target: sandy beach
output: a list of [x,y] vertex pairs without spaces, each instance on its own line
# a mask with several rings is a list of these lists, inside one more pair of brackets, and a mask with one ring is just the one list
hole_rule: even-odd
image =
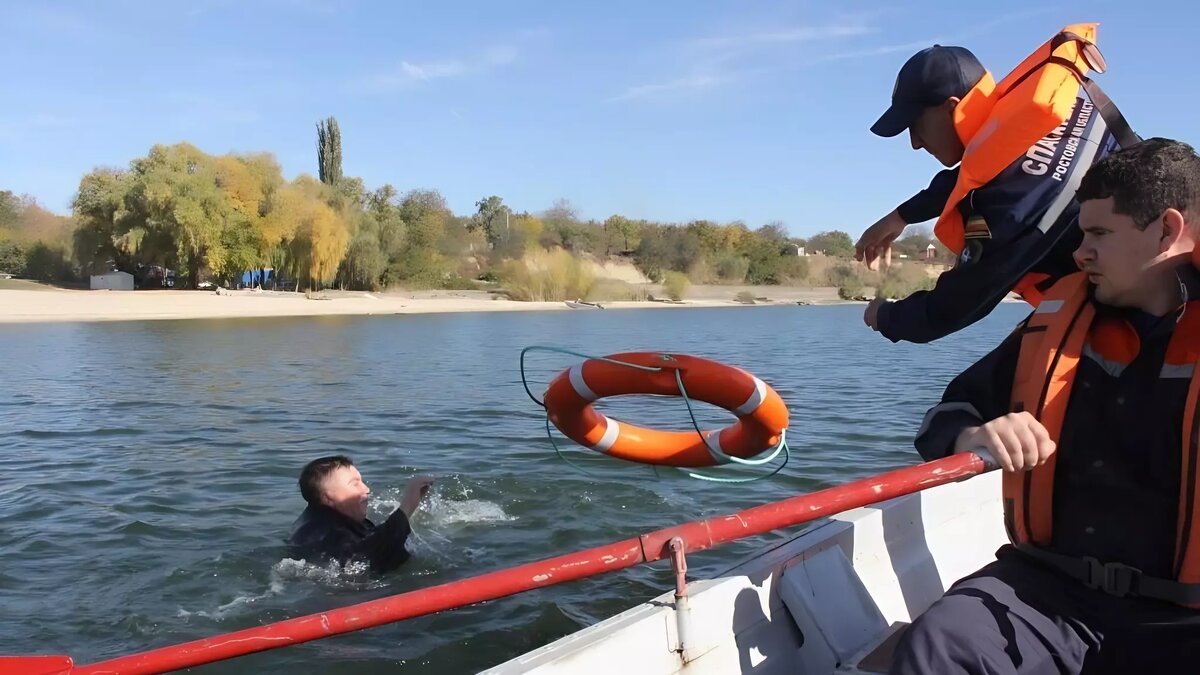
[[[207,319],[351,315],[381,315],[496,311],[595,311],[569,308],[564,302],[521,302],[498,298],[485,291],[438,291],[373,293],[351,292],[331,292],[320,294],[320,299],[311,299],[300,293],[243,290],[237,291],[147,291],[70,290],[30,284],[26,289],[0,289],[0,323],[73,322],[136,320]],[[696,298],[689,297],[681,304],[657,302],[602,302],[605,309],[674,309],[702,307],[732,307],[747,308],[777,305],[795,305],[799,299],[814,304],[836,304],[836,289],[770,289],[757,295],[771,299],[751,305],[738,303],[732,299],[736,292],[748,287],[696,287]]]

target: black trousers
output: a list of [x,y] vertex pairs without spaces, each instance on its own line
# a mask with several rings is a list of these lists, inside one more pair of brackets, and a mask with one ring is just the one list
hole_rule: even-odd
[[890,672],[896,675],[935,674],[1074,674],[1125,673],[1144,675],[1161,672],[1200,673],[1200,612],[1163,602],[1133,598],[1119,598],[1088,587],[1005,546],[998,554],[997,560],[955,584],[909,627],[898,645]]

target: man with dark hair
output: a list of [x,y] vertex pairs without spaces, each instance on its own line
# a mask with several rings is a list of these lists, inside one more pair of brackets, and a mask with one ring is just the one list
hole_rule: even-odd
[[972,673],[1193,672],[1200,649],[1200,414],[1200,372],[1200,276],[1193,264],[1200,228],[1200,156],[1184,142],[1153,138],[1114,153],[1092,167],[1079,187],[1081,242],[1074,255],[1082,271],[1061,279],[1008,339],[949,383],[939,404],[928,411],[914,444],[927,461],[970,450],[993,458],[1002,468],[1005,525],[1011,542],[997,551],[997,560],[957,583],[914,622],[900,641],[892,673]]
[[[890,106],[870,130],[878,136],[893,137],[908,131],[913,150],[925,150],[947,168],[935,175],[928,186],[867,229],[856,243],[856,258],[875,270],[880,258],[889,263],[892,244],[908,224],[938,219],[935,234],[959,255],[954,267],[941,274],[932,290],[915,292],[897,302],[877,297],[865,308],[864,323],[893,342],[927,343],[963,329],[987,316],[1010,292],[1017,292],[1035,307],[1042,292],[1056,280],[1076,271],[1071,254],[1079,243],[1078,204],[1070,197],[1090,165],[1118,147],[1138,140],[1127,127],[1117,111],[1097,105],[1082,85],[1063,124],[1020,155],[1001,159],[1006,167],[979,185],[974,176],[987,173],[975,161],[989,165],[1004,152],[989,145],[1003,134],[996,132],[1000,121],[990,117],[1000,101],[993,78],[973,54],[963,47],[934,45],[913,55],[898,72]],[[1110,132],[1109,121],[1118,122]]]
[[329,556],[344,565],[354,561],[366,561],[373,572],[382,573],[396,568],[409,558],[405,543],[411,531],[409,520],[433,480],[425,476],[416,476],[407,483],[399,508],[378,528],[367,517],[369,488],[350,458],[343,454],[315,459],[304,467],[299,480],[300,491],[308,506],[293,526],[289,541],[303,556]]

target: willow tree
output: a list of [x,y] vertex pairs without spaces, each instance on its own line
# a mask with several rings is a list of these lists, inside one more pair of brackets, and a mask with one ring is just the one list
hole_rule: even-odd
[[312,282],[321,287],[327,286],[334,280],[339,266],[348,248],[350,235],[344,219],[335,211],[323,203],[315,203],[310,218],[307,222],[310,247],[309,275]]
[[72,204],[72,210],[76,220],[76,229],[73,236],[74,255],[85,274],[105,271],[105,263],[118,257],[117,241],[131,229],[124,223],[128,215],[124,202],[131,180],[127,172],[115,169],[98,168],[83,176]]

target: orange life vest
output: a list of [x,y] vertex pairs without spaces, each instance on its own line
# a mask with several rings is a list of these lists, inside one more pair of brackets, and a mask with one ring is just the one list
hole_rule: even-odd
[[[1029,411],[1039,420],[1057,444],[1059,439],[1077,369],[1095,314],[1095,308],[1088,298],[1088,285],[1082,272],[1063,278],[1049,290],[1024,327],[1010,407],[1013,412]],[[1197,410],[1200,399],[1200,368],[1192,369],[1182,429],[1182,467],[1175,557],[1176,581],[1182,584],[1200,584],[1200,500],[1196,494],[1200,481],[1200,462],[1196,462],[1196,447],[1200,439]],[[1052,538],[1054,480],[1056,459],[1055,453],[1043,465],[1028,471],[1003,473],[1003,494],[1006,525],[1010,539],[1019,546],[1048,544]],[[1200,357],[1200,300],[1189,304],[1175,329],[1167,350],[1166,364],[1189,368],[1196,368]]]
[[[985,185],[1068,119],[1078,96],[1079,86],[1091,68],[1104,68],[1091,62],[1102,60],[1094,49],[1097,23],[1070,24],[1031,54],[997,85],[989,72],[961,99],[954,112],[954,126],[965,149],[956,184],[934,228],[936,237],[958,256],[965,244],[963,219],[958,207],[971,191]],[[1036,308],[1041,295],[1035,285],[1047,281],[1048,275],[1038,274],[1024,277],[1013,290]],[[1073,186],[1064,186],[1064,190],[1074,190]]]

